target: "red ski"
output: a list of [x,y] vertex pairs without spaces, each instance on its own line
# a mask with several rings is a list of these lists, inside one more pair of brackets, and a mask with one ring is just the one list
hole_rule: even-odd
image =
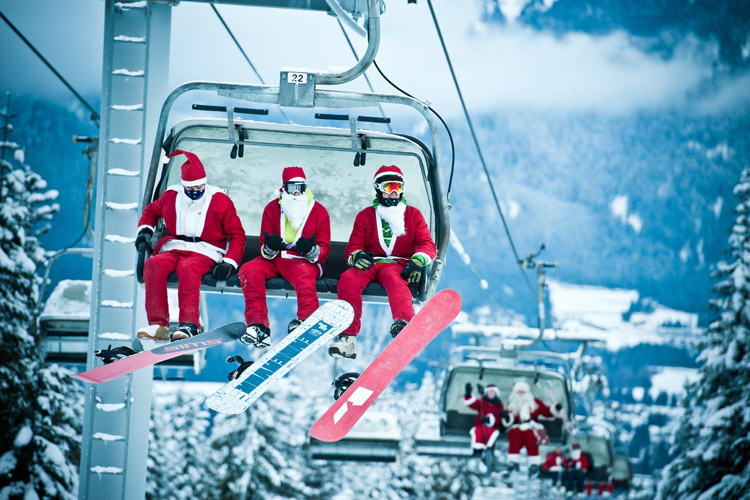
[[104,383],[126,374],[132,373],[137,370],[175,357],[236,340],[244,333],[246,328],[244,322],[234,322],[208,331],[196,336],[189,338],[167,343],[148,351],[143,351],[113,362],[72,376],[80,380],[97,383]]
[[443,290],[431,298],[399,334],[325,413],[319,418],[309,432],[312,437],[321,441],[332,442],[340,440],[346,435],[385,388],[420,351],[457,317],[461,307],[461,297],[453,290]]

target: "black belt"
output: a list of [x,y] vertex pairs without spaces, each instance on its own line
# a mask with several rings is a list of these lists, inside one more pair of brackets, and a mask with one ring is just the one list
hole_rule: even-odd
[[195,242],[195,243],[203,241],[200,237],[196,236],[175,235],[174,238],[178,239],[182,241],[191,242]]

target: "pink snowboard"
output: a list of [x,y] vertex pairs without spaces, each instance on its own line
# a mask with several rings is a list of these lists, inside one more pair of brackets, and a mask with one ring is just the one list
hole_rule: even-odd
[[340,440],[346,435],[385,388],[418,353],[445,328],[454,320],[460,311],[461,305],[461,298],[454,290],[443,290],[430,299],[400,333],[381,353],[336,402],[319,418],[309,432],[312,437],[321,441],[332,442]]

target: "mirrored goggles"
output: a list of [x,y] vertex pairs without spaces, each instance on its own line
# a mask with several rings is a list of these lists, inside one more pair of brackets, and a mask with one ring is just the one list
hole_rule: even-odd
[[283,185],[283,190],[289,194],[293,194],[298,191],[301,195],[305,192],[306,188],[306,183],[302,182],[288,182]]
[[399,181],[386,181],[384,182],[376,183],[375,186],[376,189],[384,193],[389,194],[393,192],[399,193],[399,194],[403,192],[404,183]]

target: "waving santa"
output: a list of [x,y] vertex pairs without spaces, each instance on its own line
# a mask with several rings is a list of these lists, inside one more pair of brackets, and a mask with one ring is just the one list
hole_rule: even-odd
[[513,386],[506,408],[507,413],[503,421],[504,425],[510,428],[508,435],[509,446],[508,451],[508,459],[513,463],[520,463],[520,450],[525,447],[531,465],[538,467],[541,463],[541,459],[539,455],[539,443],[535,429],[543,429],[543,425],[538,420],[541,416],[551,418],[559,416],[562,407],[558,402],[553,409],[532,395],[528,382],[518,381]]

